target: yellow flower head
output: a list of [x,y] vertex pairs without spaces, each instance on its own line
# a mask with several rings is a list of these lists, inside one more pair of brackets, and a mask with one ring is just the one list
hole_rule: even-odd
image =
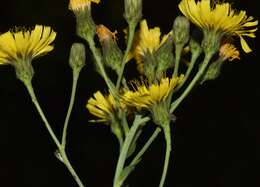
[[235,59],[240,59],[239,55],[241,54],[239,52],[234,45],[229,43],[227,43],[223,44],[220,48],[219,52],[220,58],[221,56],[224,60],[228,59],[229,61],[233,61]]
[[69,7],[70,9],[74,11],[74,10],[78,11],[76,10],[83,10],[87,7],[90,7],[91,3],[93,2],[98,4],[100,1],[101,0],[70,0]]
[[107,123],[111,122],[111,120],[116,109],[116,103],[112,95],[110,94],[106,96],[102,95],[103,94],[99,91],[98,91],[94,94],[94,98],[90,98],[88,101],[86,106],[90,113],[99,118],[98,120],[94,120],[92,121],[99,122],[107,122]]
[[161,34],[160,29],[159,27],[155,27],[151,29],[148,28],[147,22],[146,20],[142,20],[140,23],[140,31],[135,34],[133,47],[129,55],[128,60],[129,60],[134,57],[137,61],[138,66],[138,70],[141,72],[143,72],[143,61],[142,59],[149,54],[153,54],[167,39],[170,34],[166,35],[163,36],[161,40]]
[[49,52],[53,50],[53,46],[51,44],[54,40],[56,36],[56,32],[54,32],[51,28],[46,26],[36,25],[34,29],[30,31],[19,31],[17,32],[9,31],[5,33],[0,35],[0,64],[11,64],[16,62],[19,61],[31,60],[36,57],[44,54]]
[[168,78],[162,78],[159,83],[155,83],[150,85],[146,85],[145,83],[139,84],[140,83],[135,83],[135,87],[136,87],[134,91],[129,90],[125,90],[125,91],[122,97],[122,102],[123,102],[127,105],[132,107],[143,108],[150,108],[154,105],[161,102],[166,100],[172,90],[182,81],[183,77],[184,76],[179,76],[181,77],[175,77],[170,79]]
[[179,8],[184,15],[188,18],[195,24],[204,29],[230,35],[236,35],[240,37],[241,45],[244,51],[248,53],[252,51],[242,36],[255,37],[254,33],[257,29],[258,21],[253,21],[254,17],[250,16],[249,17],[246,15],[246,11],[241,11],[237,12],[230,7],[232,6],[228,3],[221,3],[211,2],[211,0],[201,0],[196,3],[195,0],[182,0],[179,5]]

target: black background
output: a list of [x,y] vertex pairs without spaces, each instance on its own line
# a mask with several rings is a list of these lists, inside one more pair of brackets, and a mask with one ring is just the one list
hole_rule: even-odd
[[[176,112],[178,120],[174,129],[174,162],[172,156],[165,187],[255,187],[260,185],[259,178],[260,141],[259,98],[260,94],[259,83],[259,58],[257,52],[258,43],[252,38],[249,43],[255,51],[247,55],[242,53],[240,61],[226,62],[221,75],[217,80],[208,82],[194,89],[191,95],[184,101]],[[70,187],[77,186],[66,169],[54,156],[55,146],[43,125],[22,83],[16,79],[13,68],[9,66],[0,66],[0,187],[52,187],[57,186]],[[71,87],[72,77],[68,62],[69,49],[71,44],[79,39],[75,34],[75,19],[72,13],[67,9],[68,3],[63,0],[8,0],[0,3],[0,29],[2,33],[14,26],[29,26],[37,24],[50,25],[58,33],[55,43],[55,49],[50,54],[34,60],[35,74],[33,82],[37,96],[54,130],[60,138],[63,123],[68,105]],[[105,90],[103,81],[94,70],[91,60],[90,52],[88,53],[87,64],[80,76],[75,104],[70,123],[68,135],[68,153],[71,161],[86,187],[111,187],[118,154],[118,148],[116,138],[110,133],[110,129],[103,124],[90,125],[87,120],[91,118],[85,107],[86,101],[96,89]],[[158,185],[162,169],[164,153],[164,140],[161,134],[145,155],[142,162],[128,179],[130,186],[137,187],[154,187]],[[165,0],[157,1],[145,0],[144,5],[144,16],[151,26],[160,26],[163,33],[168,32],[171,28],[174,17],[179,14],[176,1]],[[97,22],[106,25],[122,34],[121,30],[127,26],[122,16],[123,10],[123,0],[105,0],[99,5],[93,7],[94,18]],[[249,15],[259,18],[256,2],[251,0],[243,1],[237,1],[233,3],[236,8],[247,10]],[[148,125],[140,141],[140,145],[149,137],[154,129],[154,125]]]

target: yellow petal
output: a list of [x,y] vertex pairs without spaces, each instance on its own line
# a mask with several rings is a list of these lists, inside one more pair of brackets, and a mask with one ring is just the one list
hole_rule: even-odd
[[247,53],[251,52],[252,51],[245,40],[244,40],[242,36],[240,36],[240,42],[243,50]]

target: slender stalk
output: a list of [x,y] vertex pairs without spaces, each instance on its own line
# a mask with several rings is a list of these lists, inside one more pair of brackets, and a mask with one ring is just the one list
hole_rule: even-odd
[[129,27],[129,31],[128,35],[127,48],[126,48],[122,63],[122,64],[118,77],[116,85],[116,86],[117,91],[120,87],[120,85],[123,75],[124,69],[128,55],[131,49],[133,42],[135,30],[136,24],[131,24],[130,22]]
[[57,138],[50,125],[43,112],[35,95],[34,90],[30,81],[23,81],[23,83],[24,83],[35,106],[38,112],[44,123],[44,124],[48,131],[50,135],[57,147],[62,158],[62,161],[69,171],[77,183],[79,187],[84,187],[83,183],[81,181],[73,168],[70,163],[68,159],[64,149],[61,144]]
[[68,158],[64,149],[60,151],[62,158],[62,160],[64,164],[68,169],[74,179],[78,185],[80,187],[84,187],[84,186],[77,174],[71,164],[69,160],[68,159]]
[[173,77],[179,76],[178,75],[179,65],[182,51],[183,47],[183,45],[176,45],[175,54],[175,64],[174,68]]
[[193,53],[191,60],[191,61],[187,70],[185,74],[185,76],[183,80],[177,87],[174,91],[175,92],[176,92],[185,84],[189,77],[191,73],[196,61],[198,58],[200,54],[200,51]]
[[[148,149],[158,135],[161,131],[161,130],[158,126],[152,135],[145,144],[135,157],[133,159],[129,165],[130,166],[135,166],[140,160],[143,155]],[[125,173],[124,178],[120,180],[119,186],[121,186],[132,171],[133,170],[129,170],[127,171],[129,172]]]
[[152,135],[145,144],[142,148],[134,158],[131,162],[130,165],[135,165],[147,150],[150,146],[161,131],[161,130],[158,126]]
[[119,156],[118,162],[116,168],[115,176],[114,178],[113,187],[120,187],[120,176],[124,168],[124,165],[127,157],[128,151],[133,140],[140,126],[148,121],[149,119],[150,118],[146,117],[142,119],[141,119],[140,115],[139,117],[138,115],[133,123],[132,127],[130,129],[128,134],[127,134]]
[[160,182],[159,187],[163,187],[165,182],[166,177],[168,169],[170,157],[171,151],[171,137],[170,128],[170,124],[168,121],[166,125],[165,123],[163,126],[164,133],[165,135],[166,147],[166,151],[165,155],[164,166]]
[[93,38],[87,38],[87,42],[88,42],[90,48],[96,62],[100,72],[104,79],[108,87],[111,92],[112,96],[113,95],[116,99],[117,97],[115,86],[108,76],[102,63],[102,60],[100,54],[98,54],[98,51],[95,46],[95,42],[94,42]]
[[192,89],[200,79],[208,65],[212,56],[215,53],[209,53],[211,54],[206,54],[203,62],[200,67],[199,71],[198,72],[195,76],[191,82],[182,94],[176,101],[172,103],[170,109],[170,113],[172,113],[179,105],[183,100],[190,92]]
[[48,131],[51,137],[58,148],[62,147],[61,146],[61,145],[58,139],[53,131],[44,114],[44,113],[41,108],[35,95],[34,90],[32,86],[31,82],[27,81],[26,83],[24,80],[24,83],[28,91],[32,101],[36,108],[38,112],[44,123],[44,124]]
[[61,145],[65,150],[66,146],[66,142],[67,130],[69,121],[73,107],[77,85],[78,80],[80,71],[74,71],[73,69],[73,80],[71,94],[69,106],[65,120],[64,125],[62,136],[62,141]]

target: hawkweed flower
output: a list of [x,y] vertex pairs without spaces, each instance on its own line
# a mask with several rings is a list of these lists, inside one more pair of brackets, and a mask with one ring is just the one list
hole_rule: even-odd
[[97,4],[101,1],[99,0],[70,0],[69,4],[69,8],[73,11],[84,11],[86,9],[90,9],[92,1],[93,3],[97,3]]
[[[246,11],[236,11],[232,9],[230,3],[219,3],[215,1],[213,2],[210,0],[201,0],[196,3],[195,0],[182,0],[179,5],[179,8],[184,15],[188,18],[195,24],[203,29],[204,33],[204,37],[208,37],[209,33],[214,33],[216,37],[221,37],[222,35],[233,36],[239,36],[241,45],[244,51],[247,53],[252,51],[243,37],[246,36],[254,38],[255,36],[254,32],[257,30],[256,26],[258,25],[258,21],[251,16],[248,17],[246,14]],[[208,38],[208,44],[206,41],[206,46],[204,46],[204,50],[207,47],[218,49],[218,42],[215,43],[216,46],[214,46],[214,41],[210,41],[212,38]],[[219,40],[219,38],[215,38],[215,40]]]
[[116,109],[116,102],[111,94],[105,96],[99,91],[97,91],[94,95],[94,97],[89,99],[86,106],[90,113],[98,118],[97,120],[91,120],[94,122],[105,122],[106,124],[110,124],[113,119],[115,115]]
[[132,83],[133,90],[124,90],[124,94],[122,96],[122,102],[123,102],[128,106],[139,108],[141,108],[150,109],[153,105],[157,104],[166,100],[173,89],[180,83],[183,78],[183,76],[179,76],[181,77],[166,78],[162,78],[159,82],[151,84],[147,83],[143,82],[145,81],[140,82],[136,81]]
[[[136,81],[132,83],[133,90],[124,90],[124,92],[122,95],[122,100],[126,105],[127,106],[137,108],[138,110],[143,109],[149,110],[152,114],[155,122],[159,124],[166,119],[162,120],[158,119],[164,116],[168,116],[168,111],[166,101],[167,103],[168,97],[172,94],[170,94],[177,85],[182,81],[183,77],[184,76],[179,76],[181,77],[166,78],[162,78],[158,83],[148,84],[150,83],[141,82],[141,83]],[[158,115],[158,110],[160,111],[159,113]]]
[[147,21],[143,19],[140,23],[140,30],[135,34],[133,47],[129,55],[128,61],[129,60],[134,57],[136,59],[137,63],[137,68],[140,73],[145,74],[146,77],[150,80],[154,80],[156,67],[158,63],[156,58],[155,55],[156,51],[165,43],[171,34],[170,32],[168,35],[161,36],[160,28],[156,27],[151,29],[148,28]]
[[[122,128],[120,125],[120,120],[118,117],[117,118],[119,109],[116,107],[118,106],[114,98],[111,94],[107,95],[103,95],[100,91],[97,91],[92,98],[89,99],[86,106],[90,113],[98,118],[94,120],[90,120],[90,122],[102,122],[110,126],[112,133],[114,133],[118,140],[121,148],[123,141],[123,133]],[[120,106],[122,109],[125,108],[123,103],[120,103]]]
[[47,53],[53,50],[53,46],[51,45],[54,40],[56,36],[56,32],[54,32],[49,26],[36,25],[34,29],[32,30],[9,31],[0,35],[0,64],[9,64],[15,67],[17,78],[23,81],[31,81],[33,76],[34,72],[31,62],[34,58],[38,57]]
[[76,25],[77,34],[82,37],[86,39],[89,38],[93,38],[95,34],[95,24],[92,18],[91,11],[91,4],[92,2],[97,4],[101,1],[99,0],[70,0],[69,5],[69,9],[73,11],[76,17],[77,27]]
[[118,73],[116,74],[119,74],[121,69],[123,59],[123,55],[122,52],[118,46],[116,40],[117,39],[116,37],[117,31],[113,32],[111,32],[108,28],[103,25],[98,25],[96,28],[96,32],[102,47],[102,51],[105,64],[112,69]]

